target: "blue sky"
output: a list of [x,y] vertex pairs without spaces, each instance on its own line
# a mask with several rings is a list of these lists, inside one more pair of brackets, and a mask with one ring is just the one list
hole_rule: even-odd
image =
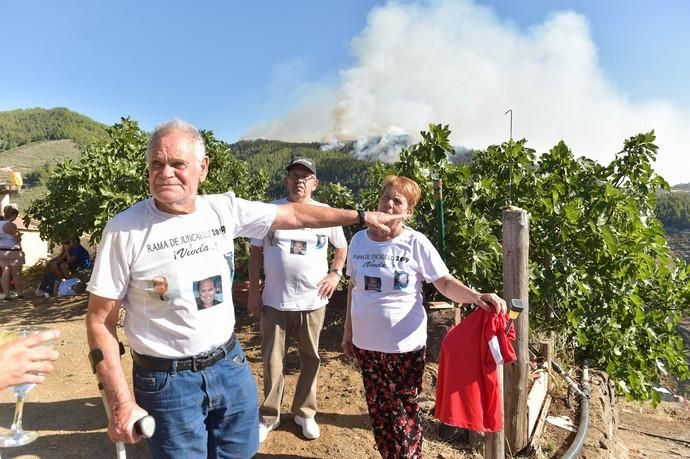
[[430,122],[447,122],[454,131],[453,143],[478,148],[505,140],[508,134],[507,107],[514,112],[514,137],[525,137],[537,151],[545,151],[562,138],[576,153],[606,162],[621,148],[624,138],[655,128],[660,148],[657,170],[672,183],[690,182],[690,150],[685,136],[690,130],[690,54],[687,50],[690,2],[679,0],[644,1],[640,0],[576,1],[554,0],[454,0],[384,2],[371,0],[293,1],[131,1],[105,2],[29,0],[0,5],[0,109],[65,106],[109,125],[129,115],[147,129],[176,115],[229,141],[254,137],[325,141],[361,138],[377,134],[404,133],[414,136]]

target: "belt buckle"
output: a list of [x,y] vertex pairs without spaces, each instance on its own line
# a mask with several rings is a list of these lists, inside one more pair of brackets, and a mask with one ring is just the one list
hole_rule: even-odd
[[207,367],[206,363],[210,356],[207,352],[192,357],[192,371],[197,372],[202,370]]

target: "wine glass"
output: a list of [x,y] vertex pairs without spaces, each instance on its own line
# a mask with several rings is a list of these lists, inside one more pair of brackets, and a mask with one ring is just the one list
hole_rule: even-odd
[[[17,397],[14,416],[10,431],[6,434],[0,435],[0,447],[15,447],[25,445],[35,440],[38,436],[35,432],[22,430],[22,420],[24,401],[26,395],[36,384],[30,383],[13,385],[8,389],[14,392]],[[0,329],[0,345],[12,340],[28,336],[33,334],[50,331],[49,328],[41,326],[11,326]],[[52,348],[52,339],[37,346],[38,347]]]

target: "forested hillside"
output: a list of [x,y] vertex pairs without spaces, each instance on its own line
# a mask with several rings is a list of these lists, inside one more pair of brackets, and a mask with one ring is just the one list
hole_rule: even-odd
[[26,209],[34,199],[41,197],[47,192],[45,184],[49,175],[56,165],[66,160],[78,161],[80,154],[79,146],[72,140],[56,140],[54,141],[41,141],[20,146],[0,153],[0,165],[12,167],[14,171],[21,173],[24,181],[24,187],[18,195],[12,197],[12,202],[17,204],[21,212]]
[[690,229],[690,192],[684,191],[674,191],[670,192],[659,192],[657,195],[657,200],[655,212],[657,217],[667,227],[672,227],[678,229]]
[[366,184],[367,169],[371,162],[356,159],[352,157],[350,147],[346,146],[339,149],[321,151],[322,143],[291,143],[269,140],[254,140],[252,141],[241,141],[231,145],[232,153],[239,159],[246,161],[251,171],[263,170],[268,175],[269,183],[268,195],[274,198],[284,195],[283,178],[285,174],[285,167],[294,156],[306,156],[314,159],[317,167],[317,174],[322,184],[331,183],[337,183],[346,185],[356,193]]
[[52,140],[70,139],[82,146],[91,143],[96,140],[107,140],[106,126],[78,113],[69,110],[65,108],[55,108],[51,109],[33,108],[0,112],[0,156],[3,151],[34,142]]
[[676,256],[690,263],[690,183],[675,185],[670,192],[661,192],[657,194],[657,201],[655,211],[657,218],[662,222],[667,233],[666,237],[670,247]]

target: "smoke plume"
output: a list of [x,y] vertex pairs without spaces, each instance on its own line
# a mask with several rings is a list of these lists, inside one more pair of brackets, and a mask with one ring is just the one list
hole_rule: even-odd
[[690,110],[665,100],[632,101],[606,78],[600,66],[588,22],[584,16],[568,11],[553,14],[538,25],[524,31],[498,18],[492,10],[467,0],[440,0],[431,2],[391,3],[375,8],[369,13],[367,25],[350,43],[355,62],[352,67],[342,70],[337,87],[321,87],[311,94],[303,94],[299,104],[283,117],[253,128],[246,136],[298,141],[357,141],[359,156],[392,160],[399,152],[404,138],[414,142],[429,123],[448,123],[453,132],[452,143],[466,147],[482,149],[509,138],[509,117],[503,113],[509,108],[513,110],[513,138],[527,138],[528,145],[542,153],[563,139],[578,157],[582,155],[608,163],[629,136],[655,129],[660,150],[655,169],[671,183],[690,180],[687,164],[685,135],[690,131]]

